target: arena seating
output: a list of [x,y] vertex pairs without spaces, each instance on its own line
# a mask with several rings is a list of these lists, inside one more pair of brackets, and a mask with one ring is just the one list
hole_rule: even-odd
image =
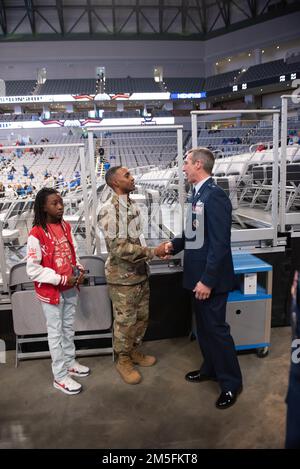
[[234,83],[235,79],[238,75],[239,70],[236,70],[232,71],[220,74],[215,74],[206,78],[205,80],[204,89],[206,91],[208,91],[230,87]]
[[9,96],[22,96],[31,95],[35,86],[36,82],[35,80],[17,80],[11,81],[9,80],[5,82],[6,86],[6,95]]
[[43,95],[66,94],[95,94],[96,88],[96,79],[50,79],[45,82],[42,86],[39,94]]
[[105,82],[105,93],[131,93],[152,92],[160,92],[160,89],[157,83],[151,78],[132,78],[128,77],[126,78],[107,78]]
[[167,87],[167,91],[172,92],[186,92],[184,93],[193,92],[199,92],[204,90],[204,78],[200,78],[196,77],[193,78],[187,77],[185,78],[165,78],[164,80]]
[[[243,72],[239,69],[210,76],[206,78],[200,77],[164,77],[164,88],[170,92],[192,92],[221,90],[230,87],[234,84],[244,83],[245,82],[249,83],[268,78],[275,78],[278,83],[278,76],[294,72],[300,71],[300,60],[295,57],[295,61],[289,62],[282,59],[251,66]],[[43,85],[39,85],[38,90],[38,94],[44,95],[55,94],[96,94],[97,82],[93,77],[88,79],[48,79]],[[163,91],[160,84],[155,82],[153,78],[146,78],[129,77],[125,78],[106,78],[103,92],[110,94],[123,93],[132,93],[159,92]],[[6,81],[6,96],[24,95],[28,95],[32,94],[37,83],[33,80],[20,80],[16,81]]]

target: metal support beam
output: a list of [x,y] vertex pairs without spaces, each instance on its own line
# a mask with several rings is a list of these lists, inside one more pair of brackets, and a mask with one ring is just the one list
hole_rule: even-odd
[[84,9],[77,19],[73,25],[68,31],[68,33],[71,33],[73,30],[77,25],[85,14],[86,14],[86,10]]
[[274,229],[273,242],[273,246],[277,246],[277,241],[278,233],[277,235],[278,223],[278,211],[279,189],[278,179],[279,173],[279,114],[274,112],[273,117],[273,163],[272,186],[272,224]]
[[180,12],[180,8],[178,8],[176,13],[175,15],[169,24],[165,31],[166,32],[168,32],[171,27],[177,18],[181,11]]
[[[90,171],[90,175],[92,195],[92,203],[91,218],[92,226],[95,227],[96,232],[97,218],[97,206],[98,202],[97,197],[97,183],[96,179],[95,158],[95,151],[93,135],[94,134],[93,130],[88,131],[88,144],[89,152],[88,159]],[[96,239],[96,254],[99,255],[100,253],[100,241],[99,237],[95,235]]]
[[233,0],[231,0],[232,4],[244,14],[246,18],[250,19],[251,17],[248,12],[241,7],[238,2],[237,2]]
[[162,34],[163,32],[164,14],[164,0],[159,0],[159,33]]
[[260,12],[259,14],[262,15],[265,11],[269,5],[271,0],[267,0],[264,6]]
[[181,3],[181,24],[182,34],[186,34],[187,32],[187,21],[189,4],[189,0],[182,0]]
[[58,15],[60,26],[62,36],[63,35],[65,34],[65,26],[64,22],[63,7],[62,0],[56,0],[56,7]]
[[4,222],[0,221],[0,270],[2,277],[3,292],[8,292],[8,281],[7,268],[7,264],[5,255],[5,251],[4,242],[2,237],[3,227],[3,223]]
[[81,183],[83,191],[84,211],[85,222],[86,250],[89,255],[93,254],[92,250],[91,227],[91,221],[89,217],[89,206],[87,186],[86,170],[86,166],[85,157],[84,147],[79,148],[80,161],[81,179]]
[[255,18],[257,15],[257,0],[247,0],[248,6],[252,16],[252,18]]
[[141,33],[140,32],[140,9],[139,0],[136,0],[136,30],[137,34]]
[[110,30],[102,19],[99,15],[95,9],[93,11],[94,16],[98,19],[98,20],[104,27],[106,29],[107,33],[111,34],[111,31]]
[[181,231],[183,231],[184,227],[184,203],[185,199],[184,186],[183,162],[183,132],[182,128],[178,128],[177,131],[177,153],[178,167],[179,189],[179,202],[181,210]]
[[141,15],[142,15],[145,20],[149,25],[154,33],[157,33],[158,32],[150,21],[148,17],[147,17],[143,11],[144,10],[140,10]]
[[281,157],[280,180],[280,205],[279,216],[280,228],[281,232],[285,232],[286,214],[286,173],[287,151],[287,120],[288,102],[286,97],[282,96],[281,121]]
[[0,0],[0,24],[4,35],[8,34],[7,33],[7,23],[6,12],[4,2],[4,0]]
[[29,21],[32,33],[34,35],[36,34],[36,30],[35,13],[35,9],[34,5],[33,0],[24,0],[25,5],[27,14]]
[[230,25],[230,2],[229,2],[225,0],[219,1],[221,0],[217,0],[217,4],[218,8],[223,20],[226,27],[229,27]]
[[116,34],[117,30],[116,29],[116,13],[115,0],[112,0],[112,20],[113,34]]
[[[201,27],[203,34],[206,34],[207,30],[207,16],[206,1],[204,0],[196,0],[197,9],[200,21]],[[199,1],[201,1],[201,7],[199,2]]]
[[[0,0],[0,40],[5,41],[57,40],[62,38],[66,40],[89,39],[101,40],[109,38],[113,34],[120,39],[145,39],[198,40],[205,40],[289,14],[300,12],[300,1],[278,1],[275,8],[268,8],[275,3],[270,0],[259,2],[257,0],[245,0],[241,3],[237,0],[183,0],[170,2],[163,0],[132,1],[112,0],[108,2],[97,2],[93,0],[77,0],[65,2],[61,0],[48,0],[44,2],[32,0],[20,0],[14,3],[7,0]],[[37,33],[37,14],[52,29],[50,33]],[[76,27],[86,14],[87,19],[84,23],[84,31],[76,32]],[[30,30],[21,24],[29,20]],[[110,15],[109,21],[102,14],[103,10]],[[96,31],[96,19],[101,25],[101,29]],[[157,10],[157,15],[153,15],[153,10]],[[59,26],[57,32],[56,22]]]
[[93,8],[92,10],[91,6],[91,0],[87,0],[87,8],[88,18],[89,30],[89,34],[92,35],[93,33],[92,15]]
[[118,31],[118,33],[121,33],[124,28],[134,13],[134,8],[133,8],[122,25]]

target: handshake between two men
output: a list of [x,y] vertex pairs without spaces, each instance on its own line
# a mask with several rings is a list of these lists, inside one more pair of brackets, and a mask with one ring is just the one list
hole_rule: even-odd
[[[154,252],[155,256],[156,256],[162,259],[169,259],[173,252],[173,246],[172,242],[168,241],[160,244],[159,246],[155,247]],[[193,291],[195,294],[195,298],[198,300],[206,300],[210,297],[212,288],[204,284],[200,281],[195,285]]]
[[162,243],[154,249],[154,255],[162,259],[169,259],[173,251],[173,246],[171,242],[169,241]]

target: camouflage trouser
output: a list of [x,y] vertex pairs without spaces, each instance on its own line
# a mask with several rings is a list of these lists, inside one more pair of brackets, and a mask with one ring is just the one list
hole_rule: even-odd
[[116,354],[122,353],[127,354],[131,352],[142,340],[148,324],[149,308],[149,282],[147,280],[139,284],[130,286],[116,285],[109,285],[109,295],[113,303],[114,323],[114,349]]

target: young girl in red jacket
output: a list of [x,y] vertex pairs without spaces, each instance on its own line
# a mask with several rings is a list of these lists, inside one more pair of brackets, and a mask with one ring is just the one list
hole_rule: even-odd
[[74,331],[73,324],[78,297],[77,288],[83,281],[83,268],[79,262],[75,240],[72,234],[70,225],[63,220],[64,206],[62,198],[56,189],[44,187],[37,193],[34,206],[34,216],[33,227],[29,234],[27,246],[27,274],[34,283],[37,297],[40,301],[46,319],[49,348],[52,360],[52,369],[54,377],[54,387],[69,395],[78,394],[82,389],[81,385],[70,376],[84,377],[89,375],[90,371],[88,367],[79,364],[75,359]]

